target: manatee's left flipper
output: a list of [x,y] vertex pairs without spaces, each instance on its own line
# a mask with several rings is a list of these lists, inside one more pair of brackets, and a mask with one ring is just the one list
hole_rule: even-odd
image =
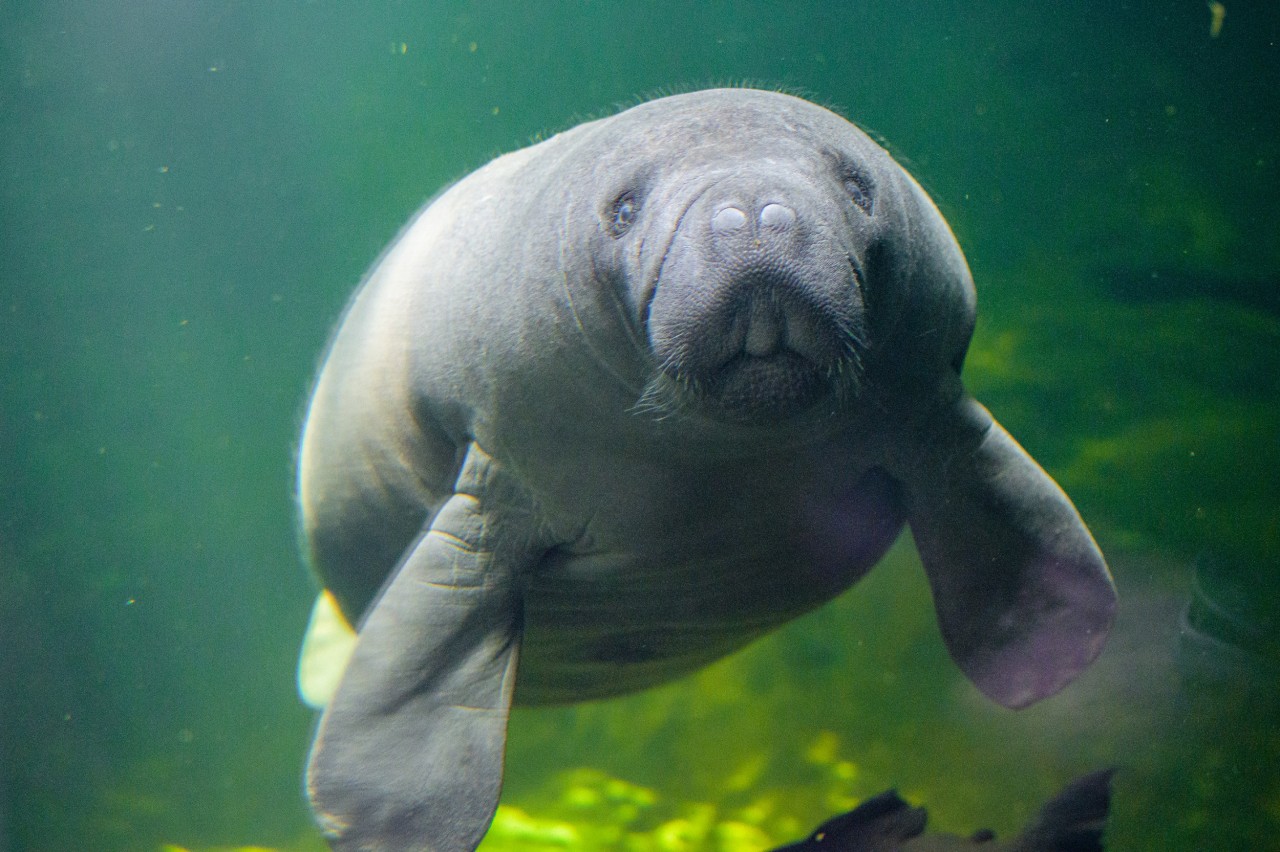
[[473,443],[468,452],[455,493],[408,552],[399,569],[367,615],[346,671],[318,726],[307,769],[307,792],[318,819],[335,850],[469,852],[481,841],[494,812],[500,791],[507,722],[514,686],[521,633],[520,572],[543,551],[533,545],[527,508],[498,483],[497,465]]
[[1115,589],[1099,549],[1067,496],[981,405],[966,396],[933,428],[907,482],[908,520],[930,582],[942,634],[953,659],[981,691],[1004,706],[1021,708],[1062,689],[1099,655],[1112,621],[1116,600]]

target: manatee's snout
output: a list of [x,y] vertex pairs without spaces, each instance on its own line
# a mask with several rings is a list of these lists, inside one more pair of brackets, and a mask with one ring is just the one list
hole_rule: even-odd
[[798,254],[795,209],[784,204],[772,201],[748,212],[730,204],[721,208],[710,217],[708,240],[736,280],[729,285],[739,291],[730,312],[731,325],[720,342],[725,361],[737,355],[767,359],[789,350],[799,355],[819,355],[820,341],[803,305],[790,298],[786,258]]
[[708,193],[694,202],[682,217],[658,277],[650,308],[648,332],[665,381],[714,416],[740,421],[783,419],[854,388],[863,309],[856,266],[822,205],[800,188],[765,187],[749,191]]

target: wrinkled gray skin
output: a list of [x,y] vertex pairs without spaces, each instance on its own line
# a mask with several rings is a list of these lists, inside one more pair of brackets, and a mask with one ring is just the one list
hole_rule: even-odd
[[447,190],[419,214],[377,264],[347,310],[316,385],[299,457],[302,522],[314,569],[361,631],[349,666],[319,725],[308,767],[308,791],[318,819],[337,849],[470,850],[481,840],[497,802],[509,705],[583,700],[635,690],[689,673],[841,593],[871,568],[908,523],[931,583],[941,632],[958,666],[992,700],[1019,708],[1060,690],[1096,657],[1111,623],[1115,594],[1102,557],[1067,497],[962,387],[959,372],[975,321],[973,282],[951,232],[923,191],[880,147],[847,121],[806,101],[768,91],[713,90],[655,100],[499,158]]

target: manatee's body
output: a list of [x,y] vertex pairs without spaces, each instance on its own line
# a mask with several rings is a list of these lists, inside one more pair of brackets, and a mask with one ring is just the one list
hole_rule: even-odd
[[960,667],[994,700],[1018,707],[1059,690],[1097,655],[1109,626],[1115,597],[1102,557],[1066,496],[963,389],[958,374],[975,320],[972,281],[951,232],[921,189],[883,150],[838,116],[795,97],[751,90],[714,90],[653,101],[499,158],[450,188],[418,215],[372,271],[347,311],[318,379],[305,428],[299,467],[303,526],[314,569],[360,632],[352,659],[318,729],[307,778],[315,812],[338,848],[471,849],[484,833],[498,794],[509,703],[571,701],[640,689],[696,669],[840,593],[874,565],[907,522],[912,529],[933,589],[943,635]]

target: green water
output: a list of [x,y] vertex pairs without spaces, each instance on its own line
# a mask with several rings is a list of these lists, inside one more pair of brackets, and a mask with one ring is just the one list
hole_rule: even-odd
[[924,2],[660,3],[0,2],[0,852],[252,845],[321,849],[302,800],[300,774],[312,720],[293,695],[294,656],[314,591],[296,553],[291,504],[292,453],[307,385],[331,325],[363,270],[426,196],[496,154],[645,95],[735,81],[787,87],[837,109],[882,139],[934,195],[966,250],[979,287],[980,321],[965,375],[971,388],[1071,494],[1111,560],[1123,600],[1115,637],[1100,663],[1060,696],[1016,715],[982,702],[945,657],[909,537],[851,594],[694,678],[621,701],[513,714],[504,809],[487,849],[760,849],[890,786],[929,806],[932,826],[966,833],[982,825],[1010,834],[1067,779],[1100,766],[1118,765],[1110,849],[1266,849],[1280,844],[1280,717],[1274,632],[1233,634],[1236,654],[1188,648],[1178,620],[1193,592],[1192,565],[1205,553],[1236,567],[1201,584],[1229,604],[1223,632],[1280,607],[1280,14],[1273,3],[1227,4],[1218,36],[1203,1],[1059,4]]

